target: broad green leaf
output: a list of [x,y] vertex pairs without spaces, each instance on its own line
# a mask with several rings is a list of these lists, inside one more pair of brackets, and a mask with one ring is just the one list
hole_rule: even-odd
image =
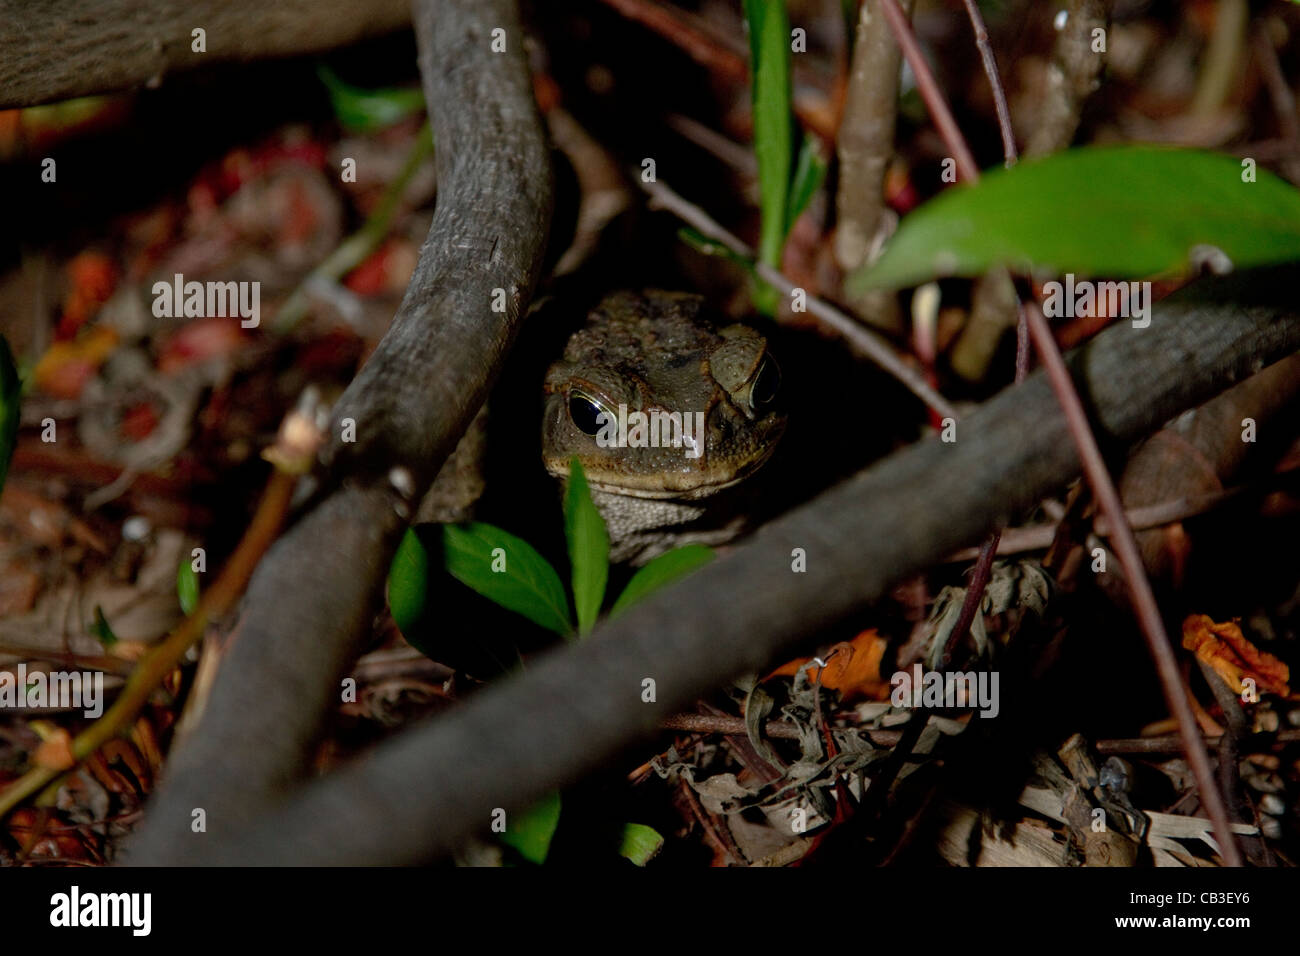
[[188,616],[193,613],[199,602],[200,589],[198,575],[194,570],[190,559],[186,557],[180,563],[177,574],[177,592],[180,606],[183,613]]
[[593,628],[603,603],[609,568],[609,538],[603,519],[593,503],[583,470],[575,456],[571,461],[569,479],[564,501],[565,531],[571,566],[572,584],[579,634],[585,637]]
[[1220,251],[1239,269],[1300,259],[1300,192],[1264,169],[1255,169],[1256,182],[1244,182],[1245,167],[1235,158],[1202,151],[1150,146],[1104,146],[1072,150],[987,173],[977,185],[950,188],[906,217],[877,263],[852,275],[847,287],[855,295],[872,288],[907,288],[943,275],[975,276],[999,264],[1021,272],[1040,269],[1050,273],[1136,278],[1182,272],[1207,246]]
[[7,340],[0,334],[0,489],[3,488],[15,446],[20,418],[20,406],[22,385]]
[[421,111],[424,107],[423,93],[417,88],[385,88],[365,89],[346,83],[326,65],[320,64],[317,70],[318,75],[327,88],[335,114],[344,127],[359,132],[368,132],[384,128]]
[[413,529],[408,528],[393,558],[388,577],[388,600],[393,619],[400,632],[405,636],[424,613],[429,575],[429,556],[427,550]]
[[94,619],[91,624],[91,631],[104,648],[112,648],[119,640],[106,618],[101,606],[96,605],[94,612]]
[[498,604],[566,637],[572,633],[568,604],[560,578],[550,564],[528,543],[490,524],[473,522],[462,526],[448,525],[443,527],[445,563],[448,571],[461,582]]
[[611,618],[623,612],[627,608],[652,592],[669,584],[713,560],[715,553],[708,547],[701,544],[689,544],[658,556],[636,572],[617,599],[610,612]]
[[553,836],[558,825],[561,809],[561,800],[559,792],[552,791],[526,811],[507,816],[506,830],[498,836],[500,841],[516,850],[528,861],[539,865],[545,862]]
[[625,825],[622,833],[619,854],[639,866],[645,866],[659,851],[665,842],[663,837],[651,827],[641,824],[630,823]]
[[[759,251],[760,261],[779,268],[788,226],[786,222],[791,171],[792,131],[791,104],[791,34],[785,0],[745,0],[744,6],[749,35],[755,154],[758,165],[761,219]],[[756,305],[769,314],[774,311],[778,297],[776,290],[759,281],[756,285]]]
[[786,218],[786,236],[822,184],[828,170],[828,162],[822,154],[819,140],[814,136],[805,134],[796,165],[789,197],[789,207]]

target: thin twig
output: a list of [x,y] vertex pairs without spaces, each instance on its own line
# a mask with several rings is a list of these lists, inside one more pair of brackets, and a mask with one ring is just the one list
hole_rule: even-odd
[[[748,732],[743,718],[697,714],[676,714],[662,721],[660,725],[662,729],[702,734],[743,735]],[[791,723],[773,720],[765,723],[763,729],[764,735],[774,739],[799,739],[799,730]],[[867,730],[867,734],[873,743],[889,747],[897,743],[901,735],[900,731],[888,730]]]
[[[1095,749],[1099,754],[1152,753],[1162,753],[1177,754],[1183,751],[1182,738],[1177,734],[1167,734],[1156,737],[1104,739],[1096,742]],[[1300,729],[1289,729],[1262,738],[1268,742],[1282,744],[1300,741]],[[1206,736],[1202,739],[1206,746],[1214,748],[1220,745],[1221,736]]]
[[[923,376],[903,360],[886,340],[825,301],[808,294],[807,310],[844,338],[864,356],[894,377],[941,417],[958,417],[955,408],[926,382]],[[737,255],[752,261],[756,254],[747,244],[721,226],[699,207],[687,201],[663,182],[644,182],[638,175],[634,180],[649,194],[651,208],[665,208],[707,237],[722,244]],[[753,262],[757,275],[787,296],[796,288],[795,284],[777,269],[762,263]]]
[[940,670],[945,670],[958,643],[964,639],[969,632],[985,590],[991,576],[991,566],[1000,541],[1000,532],[994,532],[980,547],[979,554],[968,584],[958,618],[946,641],[940,661]]
[[732,840],[723,836],[719,829],[715,826],[711,815],[701,804],[686,779],[679,779],[679,790],[684,796],[691,812],[708,840],[734,864],[743,864],[748,862]]
[[[947,639],[941,659],[942,667],[946,668],[957,645],[968,633],[991,575],[991,566],[997,554],[1001,537],[1001,530],[994,532],[981,546],[956,624]],[[965,0],[988,80],[993,91],[1003,141],[1005,166],[1009,168],[1017,162],[1017,155],[1007,102],[982,16],[973,0]],[[1015,376],[1015,384],[1023,382],[1029,371],[1029,337],[1026,323],[1021,315],[1017,321],[1017,342]]]
[[1157,671],[1166,703],[1178,724],[1186,755],[1207,814],[1213,822],[1225,865],[1241,866],[1241,857],[1231,829],[1222,795],[1218,792],[1206,747],[1196,728],[1196,722],[1170,641],[1142,561],[1135,535],[1125,519],[1121,500],[1109,473],[1068,370],[1052,336],[1050,328],[1037,304],[1027,304],[1022,308],[1042,364],[1070,425],[1086,478],[1111,527],[1110,542],[1120,560],[1126,576],[1137,619]]
[[1282,164],[1291,179],[1296,182],[1300,163],[1296,158],[1300,150],[1300,122],[1297,118],[1296,101],[1280,65],[1275,48],[1264,23],[1260,23],[1254,32],[1253,43],[1260,69],[1267,88],[1283,139],[1287,145]]
[[972,182],[978,179],[979,171],[974,159],[946,103],[944,96],[927,64],[917,41],[897,0],[880,0],[880,5],[915,76],[917,87],[946,146],[954,158],[959,176]]
[[82,655],[18,644],[0,643],[0,654],[18,657],[29,662],[39,661],[97,671],[123,676],[128,676],[135,667],[135,663],[124,658],[101,655]]
[[[1021,322],[1026,324],[1055,395],[1064,412],[1089,486],[1112,527],[1111,542],[1124,568],[1137,620],[1154,662],[1167,705],[1176,720],[1203,805],[1214,826],[1226,866],[1241,866],[1241,856],[1233,838],[1224,800],[1217,787],[1207,751],[1197,729],[1189,699],[1131,528],[1126,522],[1121,501],[1091,429],[1088,417],[1046,320],[1037,305],[1021,305]],[[895,0],[880,0],[907,58],[934,122],[956,159],[959,174],[975,183],[980,175],[971,158],[963,172],[963,157],[971,157],[953,116]]]
[[[1166,526],[1207,512],[1251,490],[1251,486],[1244,485],[1202,495],[1187,496],[1126,510],[1126,519],[1135,532]],[[998,551],[999,556],[1048,549],[1055,538],[1058,529],[1056,523],[1044,523],[1013,528],[1004,532]],[[967,562],[978,556],[978,548],[966,548],[948,557],[947,563]],[[1100,515],[1093,523],[1093,533],[1104,538],[1110,534],[1110,524]]]
[[977,47],[981,56],[985,72],[991,85],[1004,151],[1004,162],[1007,167],[1014,165],[1018,157],[1006,95],[1001,83],[997,66],[983,17],[975,0],[964,0],[967,11],[973,27]]

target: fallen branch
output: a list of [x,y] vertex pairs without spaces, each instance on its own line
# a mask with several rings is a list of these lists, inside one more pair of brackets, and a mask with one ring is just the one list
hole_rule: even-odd
[[[209,66],[220,61],[240,61],[323,52],[401,28],[410,22],[410,3],[405,0],[282,0],[273,4],[252,0],[50,0],[35,8],[24,0],[0,0],[0,110],[159,83],[168,72]],[[195,52],[193,30],[204,29],[204,52]]]

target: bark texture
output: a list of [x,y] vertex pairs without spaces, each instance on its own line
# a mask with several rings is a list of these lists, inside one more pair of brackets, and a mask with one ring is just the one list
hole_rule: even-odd
[[[225,62],[320,52],[398,29],[410,23],[410,0],[278,0],[272,4],[247,0],[50,0],[36,4],[27,0],[0,0],[0,110],[159,83],[167,73]],[[192,30],[204,29],[205,52],[195,52]]]

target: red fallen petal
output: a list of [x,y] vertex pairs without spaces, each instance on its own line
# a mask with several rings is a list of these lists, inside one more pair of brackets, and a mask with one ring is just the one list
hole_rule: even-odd
[[152,433],[159,423],[159,417],[152,403],[144,402],[134,406],[127,411],[123,417],[120,426],[120,431],[123,436],[135,441],[142,440]]
[[232,317],[210,317],[192,320],[168,340],[161,350],[157,366],[160,372],[169,374],[212,357],[232,353],[242,347],[246,341],[239,324],[239,319]]
[[117,270],[113,261],[104,254],[93,251],[85,251],[74,257],[66,266],[70,286],[63,303],[63,312],[56,333],[56,338],[65,341],[71,339],[85,322],[92,317],[111,296],[117,284]]
[[317,229],[319,221],[316,211],[300,181],[290,184],[290,208],[281,232],[281,241],[290,244],[296,244],[304,242],[312,236]]
[[389,249],[389,243],[385,243],[370,256],[349,273],[344,280],[344,285],[352,291],[360,295],[371,295],[379,293],[386,288],[387,270],[387,260]]

